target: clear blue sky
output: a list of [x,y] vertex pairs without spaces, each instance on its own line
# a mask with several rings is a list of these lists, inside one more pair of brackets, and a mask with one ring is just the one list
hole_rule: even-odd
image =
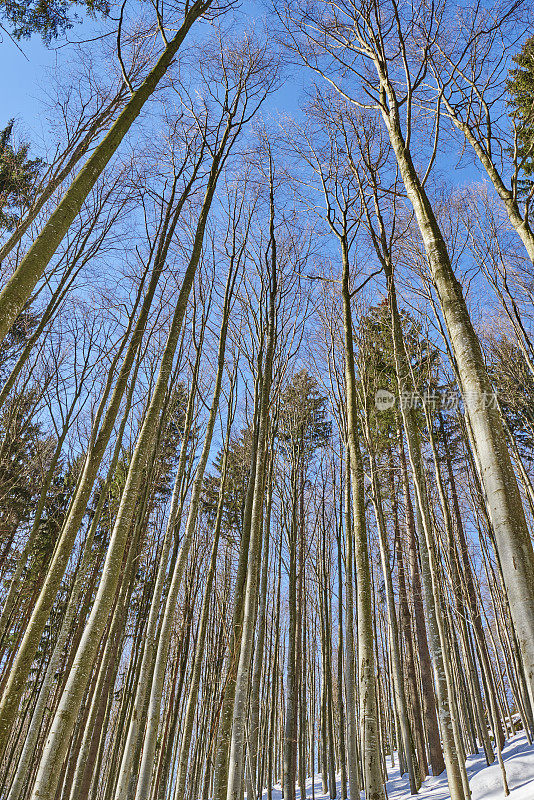
[[47,49],[42,43],[39,37],[35,36],[30,40],[21,42],[18,47],[4,34],[0,49],[0,71],[3,77],[0,87],[1,126],[3,127],[9,118],[14,117],[24,124],[25,128],[30,128],[39,123],[38,115],[39,111],[38,99],[40,92],[39,84],[45,77],[45,68],[59,66],[61,62],[61,50],[56,51]]

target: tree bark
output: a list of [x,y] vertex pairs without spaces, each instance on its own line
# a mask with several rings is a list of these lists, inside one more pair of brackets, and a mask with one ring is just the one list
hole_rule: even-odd
[[343,276],[342,280],[343,320],[345,343],[345,368],[347,423],[347,435],[351,475],[357,582],[359,684],[360,690],[361,749],[366,800],[384,800],[385,796],[379,752],[378,723],[378,711],[376,698],[375,667],[373,636],[371,584],[364,500],[363,470],[358,432],[357,397],[354,356],[352,318],[349,284],[349,261],[347,241],[342,239]]

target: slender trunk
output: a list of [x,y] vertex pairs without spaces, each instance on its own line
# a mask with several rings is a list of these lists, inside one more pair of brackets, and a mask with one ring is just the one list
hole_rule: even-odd
[[442,95],[448,114],[455,127],[462,132],[475,153],[486,172],[503,204],[509,219],[525,247],[530,260],[534,262],[534,235],[527,219],[521,216],[518,203],[512,190],[507,188],[486,148],[482,146],[473,133],[469,125],[464,122],[444,94]]
[[[420,786],[420,781],[413,749],[413,740],[408,715],[408,709],[404,684],[404,678],[399,643],[399,636],[395,597],[390,562],[390,553],[385,522],[380,489],[374,452],[372,452],[371,433],[367,430],[373,492],[372,498],[377,522],[382,569],[384,580],[387,610],[393,690],[395,700],[394,705],[398,715],[398,729],[400,729],[400,739],[409,777],[410,788],[411,794],[416,794]],[[368,427],[368,417],[366,423]]]
[[[244,507],[241,539],[235,583],[232,622],[228,647],[227,668],[217,735],[216,753],[214,763],[213,796],[214,800],[226,800],[228,781],[229,760],[237,670],[242,638],[242,627],[244,607],[244,596],[246,585],[255,480],[258,460],[257,436],[253,435],[250,471]],[[259,407],[258,383],[256,381],[253,418],[256,422]]]
[[288,536],[289,561],[288,578],[288,609],[289,613],[287,643],[286,709],[283,739],[283,788],[285,800],[295,800],[295,790],[297,763],[298,698],[297,645],[297,555],[298,534],[297,495],[298,471],[297,465],[293,463],[291,481],[291,521]]
[[[406,433],[421,525],[415,526],[418,536],[426,614],[428,621],[438,709],[448,782],[452,800],[466,800],[470,795],[465,765],[460,759],[461,746],[457,722],[452,713],[452,680],[445,628],[440,605],[439,573],[431,524],[422,461],[419,437],[411,407],[401,401],[401,412]],[[397,373],[399,397],[402,398],[407,387],[411,386],[409,367],[404,347],[403,336],[390,263],[386,258],[384,262],[388,287],[395,360]]]
[[[133,578],[139,546],[132,543],[129,549],[120,584],[117,588],[117,599],[95,686],[90,710],[82,742],[77,753],[76,769],[73,775],[70,797],[75,800],[79,797],[87,797],[93,775],[91,770],[101,731],[102,718],[115,666],[117,666],[117,655],[120,651],[120,643],[124,634],[125,616],[133,588]],[[141,526],[138,522],[136,531],[133,538],[139,540]]]
[[260,602],[258,614],[258,632],[254,655],[254,663],[251,686],[250,707],[249,754],[252,778],[255,783],[256,796],[261,797],[261,771],[259,763],[260,713],[261,700],[260,696],[265,644],[268,577],[270,537],[270,521],[272,498],[272,488],[273,458],[271,462],[269,473],[267,477],[267,495],[263,539],[263,549],[260,594]]
[[182,737],[176,769],[176,779],[174,800],[184,800],[186,793],[186,787],[191,741],[195,716],[197,709],[197,703],[208,623],[209,613],[212,596],[212,588],[215,576],[218,548],[223,518],[227,460],[229,441],[228,437],[221,467],[221,477],[219,497],[214,528],[210,561],[206,578],[203,601],[200,616],[188,697],[185,712],[181,722],[182,732]]
[[347,800],[347,775],[346,771],[347,755],[343,689],[343,680],[344,676],[343,667],[344,646],[343,627],[343,602],[342,549],[341,543],[342,537],[343,496],[341,493],[340,502],[341,506],[339,526],[336,537],[337,553],[338,588],[338,635],[337,658],[337,697],[339,728],[338,732],[339,740],[339,749],[341,796],[341,800]]
[[220,335],[216,377],[212,402],[204,442],[192,488],[186,527],[176,562],[162,619],[148,709],[148,715],[136,794],[136,800],[148,800],[157,739],[157,732],[160,721],[161,700],[175,608],[183,575],[194,536],[199,511],[205,471],[210,451],[218,411],[225,364],[225,354],[231,299],[236,277],[236,273],[231,269],[228,276]]
[[[191,186],[190,182],[173,211],[171,202],[168,207],[156,257],[156,261],[137,320],[134,325],[136,310],[141,300],[143,283],[139,288],[126,332],[112,362],[96,415],[82,471],[72,499],[44,582],[10,672],[0,703],[0,755],[5,747],[16,714],[19,701],[45,626],[65,572],[98,472],[111,437],[131,370],[142,340],[148,316],[178,219]],[[128,339],[132,332],[115,385],[112,391],[115,370]],[[109,404],[106,409],[106,403],[111,393]]]
[[[277,701],[280,631],[281,583],[281,568],[282,564],[281,551],[281,542],[278,556],[278,569],[274,626],[274,647],[273,645],[274,656],[272,662],[270,704],[268,704],[269,710],[269,731],[267,761],[267,794],[268,800],[272,800],[272,789],[274,781],[274,769],[275,733],[277,714]],[[312,775],[314,774],[312,761]]]
[[356,715],[356,682],[354,666],[355,643],[354,636],[354,597],[353,588],[354,584],[353,567],[353,533],[350,503],[351,488],[350,481],[350,465],[348,448],[347,446],[345,461],[345,585],[346,596],[345,629],[344,671],[345,677],[345,694],[347,710],[347,746],[349,794],[351,799],[360,797],[360,776],[357,720]]
[[264,499],[264,490],[269,424],[269,415],[276,336],[277,266],[277,259],[274,220],[274,190],[271,178],[270,193],[270,283],[267,340],[262,379],[258,431],[257,460],[251,518],[250,541],[243,615],[242,640],[236,677],[227,789],[227,800],[240,800],[244,765],[245,736],[248,692],[254,634],[261,554],[262,518]]
[[324,653],[325,695],[325,723],[326,729],[328,789],[330,798],[336,798],[335,747],[333,729],[333,696],[332,645],[331,604],[330,571],[327,561],[326,520],[324,502],[324,497],[321,505],[322,513],[321,557],[322,575],[320,590],[323,596],[323,604],[324,632],[322,646]]
[[193,420],[203,333],[202,329],[191,381],[191,385],[184,423],[184,430],[162,550],[151,602],[149,616],[145,632],[141,663],[123,755],[119,770],[115,800],[124,800],[130,792],[130,783],[132,776],[132,765],[135,755],[139,753],[141,729],[144,724],[147,710],[148,695],[157,647],[157,630],[168,567],[168,561],[171,545],[176,535],[177,522],[183,505],[182,488],[189,449],[189,441]]
[[356,567],[357,575],[358,650],[360,697],[360,717],[362,728],[361,742],[365,792],[367,800],[384,800],[385,796],[379,752],[378,711],[376,699],[375,668],[373,637],[371,586],[368,545],[365,516],[363,469],[358,432],[357,396],[353,341],[352,317],[349,284],[349,261],[347,241],[342,239],[343,278],[342,282],[343,316],[345,343],[345,368],[347,423],[347,435],[351,474]]
[[200,257],[205,227],[215,188],[218,171],[214,165],[196,231],[192,255],[184,277],[152,397],[144,418],[132,457],[108,551],[98,592],[55,717],[41,761],[33,793],[32,800],[53,800],[58,778],[59,766],[62,762],[75,721],[114,595],[118,578],[118,566],[122,560],[128,531],[132,521],[138,491],[159,416],[162,408],[189,296]]
[[[414,729],[420,776],[422,780],[428,773],[428,766],[419,687],[418,683],[413,642],[411,616],[407,595],[403,548],[398,517],[398,507],[392,467],[391,466],[389,472],[394,531],[395,547],[397,566],[400,623],[406,650],[406,667],[407,691],[414,724]],[[390,464],[393,459],[390,451]],[[436,731],[439,737],[436,718]]]
[[211,0],[197,0],[188,8],[183,23],[168,44],[155,65],[139,87],[133,94],[104,138],[89,157],[15,271],[0,293],[0,343],[4,338],[27,301],[67,232],[71,224],[81,209],[86,198],[145,105],[166,73],[195,21],[204,14],[211,4]]
[[[460,576],[457,561],[457,555],[448,500],[443,482],[439,458],[433,428],[433,422],[427,408],[425,407],[428,434],[434,461],[436,481],[449,548],[450,558],[450,568],[452,575],[452,585],[456,606],[463,632],[464,645],[467,646],[467,635],[465,627],[465,612],[461,596]],[[481,691],[477,673],[471,662],[469,650],[465,650],[466,661],[471,680],[473,697],[480,725],[480,733],[485,754],[488,765],[494,762],[494,755],[488,733],[486,720],[483,709]]]

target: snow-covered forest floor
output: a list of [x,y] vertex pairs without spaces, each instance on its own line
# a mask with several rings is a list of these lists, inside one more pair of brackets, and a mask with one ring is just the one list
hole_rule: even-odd
[[[520,733],[508,742],[503,751],[508,782],[510,790],[509,800],[534,800],[534,745],[529,746],[524,733]],[[468,757],[467,765],[473,800],[502,800],[504,796],[500,769],[496,760],[489,768],[486,764],[483,754]],[[388,771],[387,794],[389,800],[408,800],[410,793],[407,775],[400,777],[397,761],[393,768],[388,758]],[[417,797],[421,800],[450,800],[445,771],[441,776],[428,778],[423,784]],[[313,787],[311,778],[307,783],[307,797],[322,800],[329,797],[323,793],[321,776],[316,774]],[[282,800],[281,786],[277,784],[272,793],[273,800]],[[337,796],[341,798],[339,779],[338,775]]]

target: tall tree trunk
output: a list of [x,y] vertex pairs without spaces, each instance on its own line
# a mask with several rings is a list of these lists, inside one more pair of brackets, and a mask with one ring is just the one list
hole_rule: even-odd
[[[391,503],[393,516],[395,549],[397,568],[400,624],[406,650],[406,677],[409,702],[412,713],[420,776],[423,780],[428,773],[428,767],[425,737],[419,687],[417,676],[412,633],[411,615],[407,595],[403,548],[398,517],[398,506],[392,466],[390,466],[389,472]],[[439,732],[436,719],[432,684],[430,686],[432,703],[434,710],[435,727],[439,745]],[[440,745],[437,754],[442,754]],[[392,455],[390,450],[390,465],[392,461]]]
[[[430,642],[439,716],[448,782],[452,800],[466,800],[470,795],[465,765],[459,758],[462,750],[457,721],[452,714],[453,700],[451,696],[453,690],[447,639],[440,604],[439,574],[423,471],[420,443],[412,408],[401,401],[401,411],[408,442],[408,447],[421,525],[416,525],[419,541],[419,549],[426,614],[429,622]],[[404,347],[402,327],[397,305],[391,266],[387,254],[383,262],[387,278],[399,399],[403,398],[405,391],[412,387],[409,368]]]
[[[445,452],[445,461],[447,469],[447,475],[451,492],[453,512],[456,525],[463,579],[461,583],[466,599],[473,626],[477,647],[477,651],[485,680],[486,692],[489,708],[493,708],[496,702],[496,690],[495,681],[488,650],[486,637],[479,608],[473,573],[461,514],[449,447],[447,441],[447,437],[443,434],[442,439]],[[494,735],[499,738],[501,748],[504,743],[504,735],[499,721]],[[441,426],[443,432],[443,425],[441,420]]]
[[462,601],[461,592],[460,577],[457,560],[457,554],[452,527],[452,520],[448,500],[443,482],[439,457],[433,429],[433,422],[428,409],[425,405],[425,410],[429,440],[433,456],[436,481],[449,549],[449,565],[451,572],[453,594],[455,601],[463,637],[465,659],[470,678],[473,699],[479,722],[480,733],[485,754],[488,765],[494,762],[494,756],[487,728],[487,723],[483,708],[481,691],[478,676],[471,661],[471,654],[467,648],[467,633],[465,619],[465,609]]
[[236,678],[227,788],[227,800],[240,800],[244,766],[245,734],[247,719],[247,702],[254,632],[261,557],[262,518],[264,499],[264,490],[269,424],[269,417],[276,335],[277,271],[277,257],[274,214],[274,191],[272,171],[270,181],[270,215],[269,238],[270,259],[268,329],[262,379],[258,431],[257,460],[252,509],[248,563],[243,615],[242,639]]
[[345,622],[345,645],[344,658],[345,692],[347,711],[347,746],[349,794],[351,799],[360,797],[360,775],[357,720],[356,713],[356,682],[354,666],[355,643],[354,636],[354,606],[353,545],[353,532],[350,502],[351,489],[350,470],[350,458],[347,445],[345,460],[345,486],[344,490],[345,508],[345,583],[346,599]]
[[249,756],[252,778],[255,783],[256,796],[261,797],[261,775],[259,745],[261,729],[260,715],[261,701],[261,680],[263,667],[265,644],[267,599],[270,538],[270,520],[272,501],[273,460],[271,456],[270,469],[266,477],[267,493],[263,538],[263,548],[259,611],[258,612],[258,631],[254,655],[254,663],[252,675],[250,703]]
[[357,582],[359,686],[360,690],[361,750],[366,800],[384,800],[385,796],[379,752],[378,725],[378,711],[376,699],[375,668],[373,637],[371,586],[368,545],[365,516],[363,470],[358,432],[357,397],[354,356],[352,318],[349,282],[349,258],[347,241],[343,238],[341,242],[343,267],[342,289],[343,307],[343,320],[345,343],[345,368],[347,423],[347,436],[351,474]]
[[[96,414],[84,464],[44,582],[10,672],[9,680],[3,691],[0,703],[0,755],[3,750],[11,729],[23,688],[66,568],[99,470],[113,430],[130,374],[144,334],[148,315],[180,214],[192,185],[191,181],[174,208],[172,203],[176,186],[174,184],[159,241],[155,263],[137,321],[135,315],[142,296],[143,281],[139,288],[125,334],[111,364],[104,389]],[[125,346],[126,350],[115,385],[112,390],[115,371]],[[199,160],[194,171],[201,165]]]
[[135,446],[111,539],[98,592],[59,706],[42,757],[31,800],[52,800],[57,786],[59,767],[63,760],[92,667],[93,662],[113,599],[118,579],[118,566],[122,560],[127,534],[131,524],[139,487],[159,416],[162,408],[189,296],[200,257],[204,233],[218,175],[220,156],[215,158],[196,230],[193,251],[182,284],[154,390]]
[[227,791],[231,736],[237,672],[242,638],[242,629],[247,571],[255,482],[258,459],[257,419],[260,405],[260,385],[256,380],[254,402],[254,435],[252,441],[251,463],[243,514],[243,521],[239,554],[235,582],[232,622],[228,647],[227,671],[223,694],[217,734],[216,752],[214,762],[213,795],[214,800],[226,800]]
[[298,502],[298,489],[299,477],[298,466],[295,462],[292,466],[291,483],[291,519],[288,536],[289,561],[288,576],[288,607],[289,615],[288,626],[286,668],[287,672],[286,685],[285,721],[283,739],[283,788],[285,800],[295,800],[295,789],[297,766],[298,702],[297,639],[297,617],[298,613],[297,590],[297,549],[299,537]]
[[56,672],[82,595],[84,582],[91,562],[93,541],[102,515],[105,500],[120,456],[124,431],[129,416],[133,393],[137,376],[137,364],[129,389],[126,404],[109,467],[107,477],[102,489],[84,545],[83,553],[56,645],[49,661],[36,705],[34,709],[14,781],[10,791],[9,800],[18,800],[29,775],[33,753],[37,742],[47,703]]
[[268,800],[272,800],[272,788],[274,783],[275,757],[275,734],[277,715],[277,697],[278,681],[280,629],[281,591],[281,569],[282,565],[281,550],[281,541],[280,543],[278,557],[278,568],[274,628],[274,643],[273,647],[274,655],[272,661],[271,682],[270,701],[268,705],[269,709],[269,729],[266,778],[267,782],[267,794]]
[[118,775],[115,800],[123,800],[132,793],[132,764],[135,758],[139,756],[141,744],[141,732],[146,721],[147,705],[158,642],[158,624],[167,576],[169,554],[173,541],[177,535],[177,526],[183,507],[183,485],[190,444],[190,437],[193,420],[201,355],[201,349],[204,336],[204,325],[203,323],[192,374],[179,459],[172,494],[170,507],[158,569],[153,591],[149,615],[143,640],[142,657],[138,679],[130,717],[130,721]]
[[209,456],[218,410],[225,365],[225,351],[232,294],[237,273],[231,268],[229,272],[226,287],[220,335],[216,377],[211,407],[203,446],[192,487],[187,522],[171,581],[166,603],[162,618],[148,709],[147,724],[135,800],[148,800],[157,738],[157,732],[160,720],[161,701],[173,620],[178,594],[197,523],[205,472]]
[[176,780],[174,796],[174,800],[184,800],[186,793],[186,784],[193,727],[195,716],[197,709],[197,704],[208,624],[210,606],[212,598],[212,590],[215,574],[219,541],[222,526],[224,506],[228,449],[230,442],[227,436],[221,469],[221,477],[219,497],[214,528],[210,561],[205,581],[204,595],[201,610],[196,643],[188,697],[184,715],[181,722],[182,736],[176,768]]
[[337,658],[337,685],[338,727],[339,746],[341,800],[347,800],[347,775],[346,771],[347,755],[343,684],[344,674],[343,665],[344,647],[343,624],[343,582],[342,557],[343,503],[343,494],[340,492],[340,508],[339,525],[336,534],[337,556],[338,590],[338,635]]
[[416,794],[421,786],[415,758],[412,735],[408,714],[403,671],[399,643],[399,636],[395,597],[390,562],[390,553],[385,522],[375,456],[372,447],[371,433],[369,429],[368,413],[365,407],[367,433],[373,493],[372,497],[377,523],[382,569],[384,580],[388,620],[391,666],[394,700],[394,707],[398,715],[398,727],[400,731],[400,741],[408,773],[411,793]]
[[[120,643],[124,634],[125,619],[134,584],[133,580],[139,548],[132,543],[129,549],[120,584],[117,588],[117,598],[95,686],[90,710],[81,745],[77,754],[76,770],[73,776],[70,797],[75,800],[79,797],[87,797],[93,776],[92,769],[101,731],[102,718],[110,687],[110,683],[114,678],[114,670],[118,665],[118,655],[121,650]],[[133,539],[141,540],[141,526],[139,522]]]

